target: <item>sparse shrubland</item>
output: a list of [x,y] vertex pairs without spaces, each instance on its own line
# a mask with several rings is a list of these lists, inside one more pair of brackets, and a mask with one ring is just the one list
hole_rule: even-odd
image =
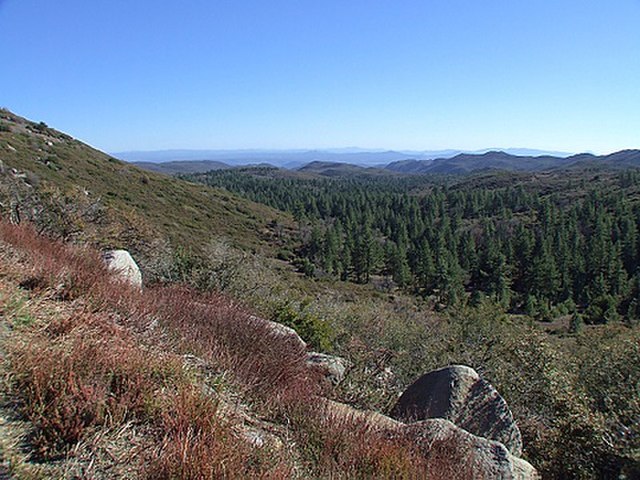
[[[195,296],[187,291],[159,292],[161,296],[172,293],[170,302],[161,305],[155,300],[111,280],[93,252],[70,247],[39,237],[32,229],[2,224],[2,240],[17,245],[24,255],[21,276],[29,272],[27,285],[34,297],[48,299],[48,308],[37,308],[37,315],[49,314],[26,324],[20,320],[3,344],[7,352],[7,368],[13,400],[22,414],[32,422],[34,431],[30,441],[42,460],[68,455],[79,441],[87,441],[96,435],[108,435],[131,424],[140,431],[144,448],[134,456],[136,471],[151,478],[187,478],[264,476],[268,478],[289,478],[292,466],[277,452],[265,459],[242,437],[239,420],[227,412],[219,412],[225,389],[264,394],[265,383],[255,381],[256,375],[280,372],[255,371],[248,363],[267,363],[268,345],[253,350],[266,351],[260,358],[244,356],[252,351],[248,343],[242,346],[216,341],[218,348],[210,350],[217,360],[206,364],[218,369],[214,377],[222,380],[230,371],[239,374],[232,380],[214,382],[211,395],[202,389],[204,371],[184,366],[183,350],[197,350],[192,343],[197,333],[182,339],[174,321],[181,320]],[[217,300],[202,309],[216,309],[217,325],[202,326],[198,333],[204,335],[200,349],[211,345],[212,334],[236,328],[231,322],[238,319],[238,312],[226,301]],[[16,303],[10,321],[24,317],[24,305]],[[164,323],[152,336],[148,332],[150,317]]]
[[[311,286],[301,278],[285,277],[285,286],[265,261],[254,258],[241,265],[236,279],[267,278],[269,282],[248,291],[243,301],[259,308],[264,314],[298,329],[304,338],[317,348],[319,335],[324,340],[323,349],[346,357],[352,365],[346,378],[331,395],[347,403],[386,413],[406,386],[425,372],[450,364],[469,364],[491,381],[507,400],[523,433],[526,457],[546,476],[554,478],[592,478],[599,475],[611,475],[623,465],[637,466],[639,405],[634,394],[640,382],[640,366],[633,358],[640,341],[638,329],[620,324],[586,326],[577,333],[569,334],[569,324],[562,335],[551,336],[531,317],[504,314],[504,306],[486,298],[478,300],[475,306],[464,306],[436,314],[428,302],[420,302],[396,292],[392,295],[380,293],[364,286],[343,284],[337,287],[328,281],[315,281]],[[245,288],[231,281],[227,290],[236,295]],[[206,257],[194,263],[206,271]]]
[[[112,280],[92,250],[74,247],[40,237],[32,228],[1,223],[0,230],[3,258],[2,289],[20,281],[32,302],[39,302],[31,322],[17,321],[2,343],[7,355],[5,367],[13,401],[35,429],[29,441],[41,459],[71,458],[81,444],[114,435],[128,426],[136,431],[140,445],[120,468],[128,468],[147,478],[309,478],[351,478],[355,477],[442,478],[442,457],[426,457],[411,449],[406,440],[369,432],[366,423],[344,424],[344,417],[318,416],[317,396],[320,384],[306,364],[300,347],[277,335],[225,297],[175,285],[152,288],[142,292]],[[258,449],[247,437],[247,420],[280,433],[280,439]],[[83,466],[92,475],[105,476],[115,463],[100,464],[94,451]],[[10,322],[25,314],[23,302],[17,301],[7,316]]]

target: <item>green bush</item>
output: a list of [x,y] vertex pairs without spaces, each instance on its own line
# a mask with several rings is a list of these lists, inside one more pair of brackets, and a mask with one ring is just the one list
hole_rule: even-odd
[[322,351],[331,351],[333,348],[333,341],[334,335],[330,325],[308,309],[308,302],[302,302],[298,307],[289,301],[277,307],[275,313],[274,320],[294,329],[302,339],[308,343],[315,349]]
[[584,321],[582,317],[583,316],[576,312],[572,315],[569,326],[569,333],[571,333],[575,334],[580,333],[583,329],[584,325]]

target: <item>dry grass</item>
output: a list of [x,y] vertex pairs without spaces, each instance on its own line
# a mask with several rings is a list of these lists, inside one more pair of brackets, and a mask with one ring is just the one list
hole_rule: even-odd
[[[304,349],[294,341],[279,334],[222,295],[200,293],[181,285],[163,286],[140,291],[114,279],[105,268],[96,252],[45,239],[28,226],[14,226],[0,222],[0,239],[27,253],[29,267],[22,285],[34,295],[77,305],[69,314],[18,328],[7,344],[12,383],[21,413],[36,427],[32,443],[41,458],[69,455],[73,447],[102,429],[111,431],[132,423],[144,427],[150,447],[137,458],[140,474],[148,478],[267,478],[280,479],[312,475],[321,478],[454,478],[437,473],[442,459],[423,455],[410,440],[374,430],[359,420],[330,415],[318,408],[317,395],[321,394],[317,375],[306,366]],[[228,389],[255,413],[285,425],[288,445],[278,449],[257,448],[242,435],[243,421],[219,406],[226,392],[202,387],[207,377],[184,366],[184,354],[196,356],[211,376],[225,378],[222,390]],[[293,444],[298,455],[288,455]]]
[[37,433],[33,441],[39,455],[45,457],[55,456],[67,446],[76,443],[89,428],[100,426],[108,428],[131,420],[144,418],[153,412],[153,400],[156,392],[168,386],[187,382],[178,357],[142,350],[133,337],[123,328],[100,316],[85,314],[57,320],[40,330],[34,329],[16,336],[15,341],[8,348],[8,359],[10,363],[15,391],[20,399],[19,409],[34,425]]
[[54,290],[57,297],[62,300],[71,300],[79,297],[87,293],[94,287],[101,282],[105,284],[110,281],[110,276],[98,253],[92,249],[68,245],[58,241],[53,241],[39,234],[29,225],[12,225],[5,222],[0,222],[0,239],[29,254],[30,276],[24,279],[24,286],[36,288],[48,288]]
[[318,392],[318,381],[306,364],[306,352],[293,340],[280,335],[264,323],[256,319],[221,295],[198,293],[185,287],[172,286],[158,288],[147,293],[146,304],[143,310],[147,315],[152,312],[153,317],[161,319],[161,325],[174,334],[172,339],[179,350],[196,355],[222,370],[230,372],[239,384],[252,399],[272,404],[280,402],[293,392],[306,397]]
[[296,428],[297,438],[310,470],[316,472],[317,477],[342,478],[348,479],[355,478],[432,479],[464,480],[474,478],[478,479],[485,478],[471,464],[474,454],[465,443],[453,445],[445,439],[429,438],[428,445],[416,438],[415,433],[408,433],[395,422],[355,410],[330,402],[325,402],[324,407],[311,411],[303,406],[290,412],[293,425],[300,423],[302,428]]
[[219,414],[217,402],[210,397],[203,397],[199,391],[192,387],[182,389],[164,399],[165,406],[158,421],[165,434],[158,448],[153,454],[144,471],[146,477],[151,479],[164,478],[197,479],[222,478],[252,478],[285,479],[293,477],[293,466],[276,451],[272,455],[255,449],[240,437],[227,418]]
[[[80,441],[92,438],[97,430],[112,430],[132,422],[146,424],[156,446],[140,458],[140,470],[150,478],[290,478],[292,466],[278,454],[266,458],[238,434],[238,428],[227,414],[218,412],[216,395],[202,391],[197,373],[185,369],[181,351],[208,352],[207,357],[217,369],[235,368],[237,379],[247,381],[246,390],[264,395],[266,382],[256,381],[260,376],[283,368],[290,356],[280,354],[278,363],[266,361],[269,354],[275,358],[275,351],[266,347],[268,341],[258,342],[253,359],[246,344],[248,332],[234,332],[246,315],[220,296],[196,299],[192,290],[176,287],[142,293],[114,280],[103,266],[97,254],[87,249],[77,249],[39,237],[30,227],[0,224],[0,234],[4,240],[28,252],[30,261],[23,287],[58,301],[77,300],[69,314],[18,328],[6,346],[11,382],[19,410],[33,425],[34,433],[30,441],[36,456],[44,460],[69,455]],[[157,328],[155,343],[143,342],[141,334],[151,318],[159,319],[163,328]],[[166,338],[159,334],[165,329],[170,333]],[[263,359],[266,366],[256,368]],[[280,379],[288,374],[280,371]],[[247,325],[249,332],[258,332]]]
[[341,415],[332,415],[321,411],[314,415],[303,408],[300,420],[305,425],[297,429],[298,437],[310,469],[316,472],[319,477],[342,478],[381,478],[410,479],[429,478],[428,464],[411,443],[402,439],[394,439],[390,435],[374,429],[365,421]]

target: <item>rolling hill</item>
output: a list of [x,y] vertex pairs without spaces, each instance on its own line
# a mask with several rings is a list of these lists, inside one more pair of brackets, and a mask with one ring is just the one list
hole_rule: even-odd
[[315,161],[305,165],[296,170],[299,172],[318,175],[324,177],[343,177],[364,175],[369,176],[392,175],[396,173],[381,168],[369,167],[365,167],[348,163]]
[[395,172],[413,174],[465,174],[485,170],[497,170],[519,172],[537,172],[568,168],[578,168],[596,165],[609,168],[619,168],[640,167],[640,150],[626,150],[602,156],[597,156],[586,153],[565,157],[547,155],[535,156],[514,155],[501,151],[492,151],[481,154],[461,154],[448,158],[441,158],[433,160],[407,160],[389,163],[385,168]]
[[90,239],[117,246],[131,246],[121,244],[123,236],[133,236],[141,243],[160,238],[167,239],[173,243],[197,250],[207,243],[212,235],[224,237],[240,246],[253,248],[268,245],[263,240],[269,236],[267,222],[276,219],[285,226],[289,220],[287,216],[275,210],[246,200],[224,191],[180,180],[158,173],[146,171],[95,149],[42,123],[35,123],[3,109],[0,113],[0,159],[3,165],[3,214],[8,215],[11,206],[22,210],[23,216],[38,219],[38,202],[48,201],[56,206],[48,211],[76,215],[79,230],[85,222],[77,211],[83,205],[101,219],[89,223],[100,228],[99,238]]

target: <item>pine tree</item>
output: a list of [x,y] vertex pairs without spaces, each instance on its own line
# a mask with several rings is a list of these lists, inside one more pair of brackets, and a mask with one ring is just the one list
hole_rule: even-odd
[[417,291],[422,293],[423,296],[429,295],[434,288],[436,271],[433,253],[426,237],[423,237],[416,252],[416,275],[415,279]]

